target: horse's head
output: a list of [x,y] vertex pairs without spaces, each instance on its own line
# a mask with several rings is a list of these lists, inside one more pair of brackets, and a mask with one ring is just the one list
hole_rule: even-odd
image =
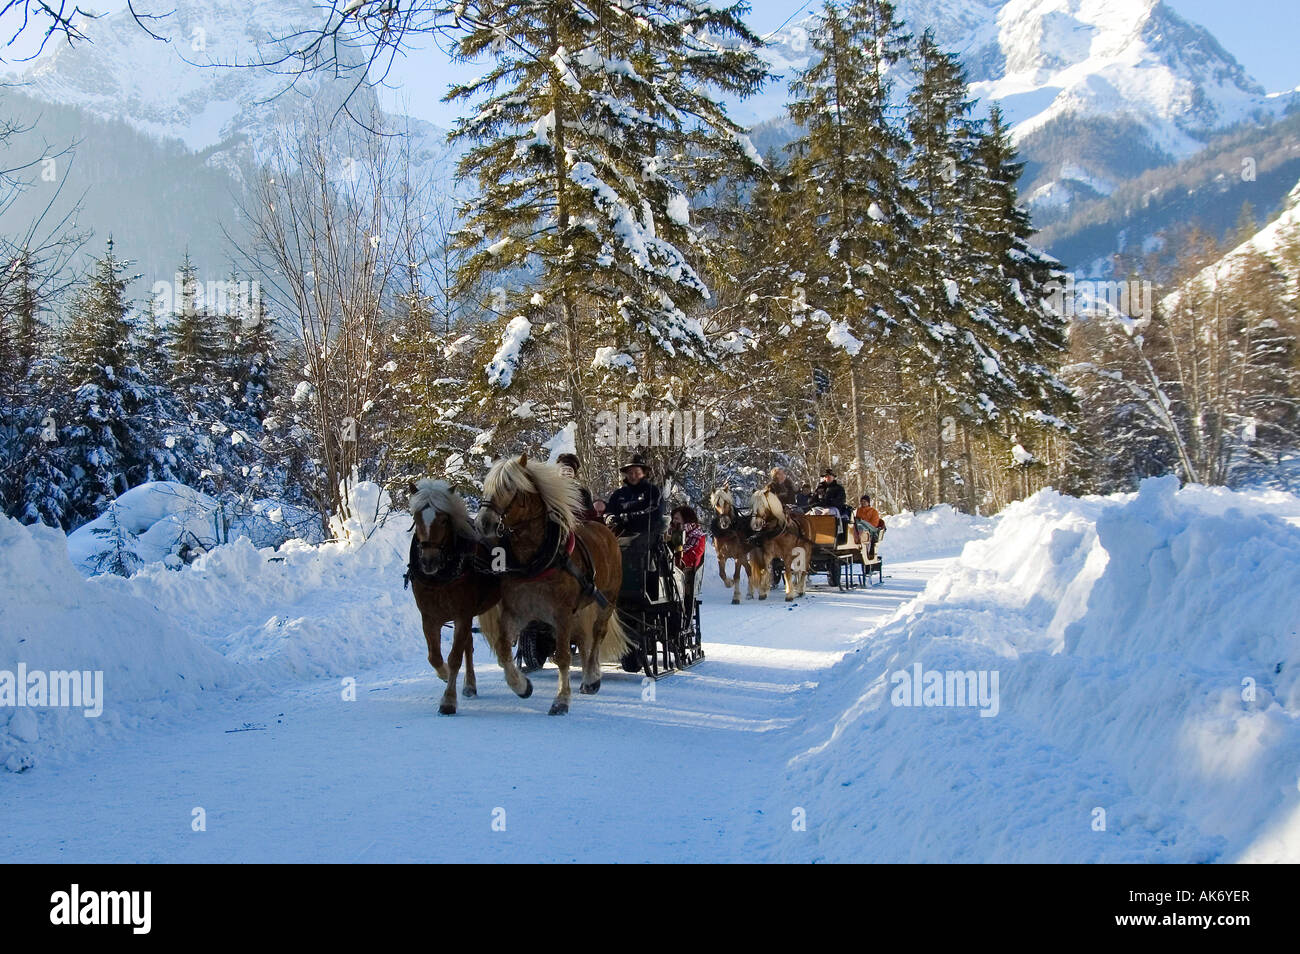
[[416,562],[421,573],[428,575],[438,574],[454,550],[457,535],[472,540],[478,537],[470,522],[464,501],[444,481],[424,479],[408,485],[411,493],[409,508],[413,518],[412,528],[416,545]]
[[751,497],[752,526],[755,531],[761,531],[769,523],[781,524],[784,520],[784,509],[779,499],[770,491],[760,488]]
[[581,506],[580,491],[576,482],[564,474],[558,466],[529,460],[526,453],[516,458],[506,458],[494,465],[484,483],[484,504],[477,517],[477,530],[486,541],[498,541],[508,537],[525,527],[548,518],[566,531],[572,531],[577,523],[576,512]]
[[712,508],[718,515],[718,527],[723,530],[729,529],[735,519],[734,506],[730,489],[724,486],[715,490],[712,494],[710,500]]

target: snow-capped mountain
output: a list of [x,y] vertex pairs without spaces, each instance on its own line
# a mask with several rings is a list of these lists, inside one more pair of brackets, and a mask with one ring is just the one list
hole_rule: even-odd
[[[183,250],[188,248],[200,268],[220,274],[231,264],[222,231],[239,235],[238,210],[246,178],[291,123],[310,110],[341,125],[352,122],[336,110],[348,95],[351,114],[371,123],[381,111],[375,91],[352,76],[316,75],[294,78],[287,67],[278,71],[255,65],[276,58],[275,40],[322,24],[324,13],[312,0],[175,0],[165,18],[147,24],[167,41],[152,38],[127,11],[83,22],[89,41],[59,47],[20,74],[11,108],[33,118],[46,142],[79,142],[62,202],[86,195],[77,225],[96,233],[89,252],[97,254],[107,233],[119,240],[119,252],[137,261],[147,283],[160,274],[169,277]],[[383,121],[388,130],[408,132],[415,181],[446,181],[452,160],[442,129],[416,118],[385,113]],[[155,153],[172,158],[179,147],[193,159],[163,181],[134,181],[121,162],[125,129],[119,123],[158,142],[135,145],[148,156],[139,165],[157,165]],[[39,103],[55,104],[48,117],[39,112]],[[188,214],[176,214],[177,203],[189,206]],[[194,164],[200,164],[205,175],[194,177]]]
[[[366,118],[376,102],[371,88],[355,89],[356,77],[320,75],[296,79],[288,67],[269,69],[254,64],[275,60],[279,51],[275,41],[323,22],[323,11],[310,0],[252,0],[242,3],[178,0],[166,18],[151,25],[167,42],[152,38],[126,11],[91,22],[86,29],[92,42],[62,47],[33,66],[22,78],[26,92],[54,103],[75,106],[102,117],[123,120],[139,130],[166,139],[180,138],[192,151],[213,150],[216,162],[229,162],[233,154],[245,158],[239,146],[250,145],[255,155],[265,147],[276,128],[300,113],[309,98],[321,107],[334,107],[352,92],[352,111]],[[409,129],[429,149],[439,153],[444,133],[430,124],[406,117],[390,117],[396,126]]]
[[[914,34],[929,28],[942,46],[961,55],[975,93],[984,103],[999,102],[1031,167],[1026,195],[1040,222],[1063,214],[1073,200],[1109,194],[1118,182],[1150,167],[1190,156],[1200,149],[1209,133],[1257,116],[1277,116],[1291,96],[1269,96],[1206,29],[1186,21],[1160,0],[900,0],[897,10]],[[784,79],[758,98],[736,106],[737,114],[753,122],[775,121],[788,94],[788,81],[815,56],[808,39],[809,19],[785,27],[771,38],[768,59]],[[900,95],[908,77],[900,70]]]

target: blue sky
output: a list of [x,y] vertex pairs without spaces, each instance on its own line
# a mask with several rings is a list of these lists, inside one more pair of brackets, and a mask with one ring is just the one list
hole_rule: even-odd
[[[1249,72],[1271,92],[1300,86],[1300,0],[1165,0],[1166,4],[1185,18],[1209,28],[1226,50],[1235,56]],[[809,12],[821,4],[821,0],[805,4],[804,0],[750,0],[754,11],[750,19],[755,29],[765,31],[777,29],[788,16],[806,6]]]
[[[1249,73],[1270,92],[1300,87],[1300,0],[1164,0],[1167,4],[1184,18],[1207,27],[1227,51],[1238,59]],[[434,57],[412,59],[396,78],[406,89],[391,95],[391,105],[411,114],[445,125],[450,123],[456,112],[433,101],[433,97],[417,96],[412,91],[422,89],[444,90],[452,68],[435,53],[440,62],[430,62]],[[779,29],[789,18],[805,16],[821,5],[822,0],[751,0],[750,26],[761,35]]]
[[[1271,92],[1300,87],[1300,0],[1164,0],[1181,15],[1210,29],[1227,51],[1236,57],[1251,74]],[[441,53],[432,50],[410,56],[391,79],[403,88],[386,94],[387,105],[446,126],[457,111],[437,102],[456,71]],[[751,26],[759,33],[772,32],[793,16],[802,16],[819,6],[822,0],[752,0]],[[102,0],[92,6],[104,12],[114,12],[126,6],[125,0]],[[462,76],[473,75],[468,71],[460,70]]]

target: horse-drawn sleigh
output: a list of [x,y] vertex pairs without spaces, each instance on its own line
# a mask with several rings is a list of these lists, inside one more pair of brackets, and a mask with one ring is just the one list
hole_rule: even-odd
[[[740,573],[745,572],[749,598],[753,598],[757,583],[759,600],[765,599],[773,586],[785,583],[787,603],[805,592],[808,575],[825,573],[828,584],[842,591],[869,584],[873,574],[883,583],[883,562],[878,553],[868,557],[866,546],[852,540],[852,531],[833,514],[787,512],[775,495],[764,489],[753,494],[749,511],[736,508],[731,490],[725,486],[715,491],[709,500],[716,514],[710,528],[722,583],[733,591],[732,604],[740,603]],[[734,563],[734,577],[727,574],[728,565]]]
[[[431,667],[448,683],[438,710],[445,715],[457,712],[456,682],[463,661],[466,671],[464,698],[476,696],[471,625],[476,615],[509,685],[520,698],[532,696],[533,684],[515,663],[514,647],[524,634],[551,639],[545,653],[558,667],[558,689],[549,714],[567,714],[571,699],[569,672],[575,651],[582,671],[581,694],[596,694],[602,683],[602,663],[619,663],[625,672],[643,672],[652,679],[701,659],[697,600],[692,600],[694,619],[687,621],[661,532],[621,542],[604,524],[579,518],[582,502],[578,485],[555,466],[521,457],[499,460],[485,480],[483,506],[472,522],[464,500],[443,481],[425,480],[411,486],[412,535],[407,577],[421,614]],[[453,649],[444,663],[441,646],[441,629],[454,623]]]

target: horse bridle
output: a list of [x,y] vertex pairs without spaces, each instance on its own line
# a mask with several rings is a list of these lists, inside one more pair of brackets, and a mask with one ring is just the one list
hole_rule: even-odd
[[[413,535],[412,544],[405,581],[408,586],[413,576],[435,581],[451,579],[458,575],[463,568],[468,551],[457,546],[462,539],[456,531],[454,524],[449,523],[450,544],[435,547],[420,539],[416,533],[418,518],[413,516],[411,531]],[[425,571],[417,558],[417,553],[422,557],[426,549],[436,549],[437,556],[433,571]],[[448,555],[452,556],[452,562],[448,562]]]

